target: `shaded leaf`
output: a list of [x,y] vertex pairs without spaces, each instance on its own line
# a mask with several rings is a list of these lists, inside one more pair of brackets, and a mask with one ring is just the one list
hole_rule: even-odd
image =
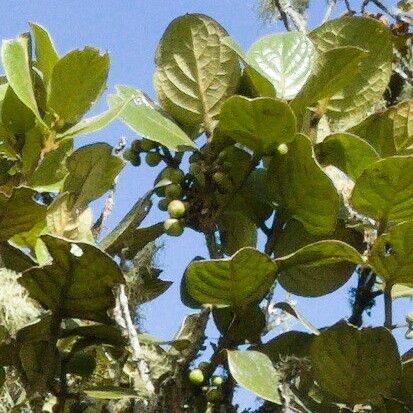
[[265,354],[255,351],[228,351],[228,363],[231,374],[238,384],[262,398],[277,404],[282,404],[278,389],[280,379],[279,375],[272,365],[271,361]]
[[258,67],[263,74],[270,80],[275,89],[277,96],[282,99],[290,99],[294,98],[303,86],[311,73],[315,56],[314,46],[305,34],[298,32],[291,32],[287,33],[280,33],[268,35],[261,38],[253,44],[247,52],[246,59],[254,68]]
[[77,121],[82,115],[88,111],[101,94],[105,86],[109,68],[109,57],[108,53],[101,55],[97,49],[87,47],[82,50],[75,50],[71,51],[62,57],[54,66],[50,82],[50,92],[48,98],[48,106],[54,110],[59,117],[68,123]]
[[58,313],[64,318],[79,318],[106,323],[109,319],[106,312],[114,306],[114,296],[111,289],[116,285],[124,282],[122,272],[115,262],[102,251],[92,245],[80,242],[74,242],[44,234],[41,238],[46,245],[53,260],[52,264],[40,267],[36,267],[26,271],[19,281],[29,292],[31,297],[37,300],[46,308]]
[[340,322],[335,325],[322,331],[320,335],[314,338],[310,351],[310,359],[314,370],[315,378],[322,389],[333,396],[339,401],[347,403],[351,405],[358,404],[376,403],[381,401],[383,397],[390,396],[401,377],[401,364],[396,342],[390,332],[386,329],[381,327],[375,328],[367,328],[360,330],[344,322]]
[[201,14],[186,14],[175,19],[170,24],[163,35],[158,47],[155,60],[157,66],[154,78],[154,84],[162,107],[180,123],[191,128],[212,131],[224,100],[235,91],[240,77],[240,69],[237,55],[221,41],[228,34],[219,24],[209,17]]
[[413,218],[413,157],[391,157],[378,161],[368,166],[357,180],[351,196],[351,202],[354,208],[360,212],[373,218],[383,222],[401,222]]
[[262,98],[250,99],[240,96],[232,96],[223,104],[220,116],[219,128],[224,134],[261,155],[268,155],[275,152],[279,144],[290,142],[295,138],[296,130],[296,122],[294,114],[288,105],[284,102],[271,98]]
[[323,171],[314,158],[313,150],[309,139],[303,135],[297,135],[294,141],[289,144],[289,152],[284,155],[278,154],[274,155],[267,172],[267,180],[270,196],[277,203],[292,217],[300,221],[308,232],[319,235],[328,234],[334,231],[340,204],[339,197],[332,182]]
[[118,326],[110,325],[87,325],[85,326],[80,326],[63,330],[61,337],[68,337],[77,336],[89,339],[96,344],[107,344],[115,346],[125,346],[127,343],[127,339],[123,336],[121,331]]
[[231,305],[237,307],[244,307],[251,302],[260,300],[274,282],[277,265],[266,255],[252,248],[244,248],[228,259],[224,259],[207,261],[197,261],[190,264],[186,271],[186,282],[187,290],[190,296],[201,303]]
[[29,256],[19,249],[14,247],[7,242],[0,242],[0,254],[2,266],[13,270],[17,272],[22,272],[36,265],[36,262]]
[[91,387],[83,389],[84,393],[89,397],[94,399],[98,399],[117,400],[135,398],[139,396],[133,389],[118,387],[112,386],[114,387],[106,386],[97,386],[95,387]]
[[74,194],[76,198],[75,205],[78,207],[84,207],[91,201],[98,198],[112,187],[115,178],[124,166],[124,161],[120,158],[112,154],[113,147],[105,143],[96,143],[82,147],[68,157],[66,164],[69,174],[64,183],[63,190]]

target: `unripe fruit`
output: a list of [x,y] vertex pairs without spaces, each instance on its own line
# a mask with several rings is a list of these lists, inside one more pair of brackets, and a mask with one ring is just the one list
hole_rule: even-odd
[[152,149],[157,146],[156,143],[150,140],[146,139],[142,139],[140,143],[140,146],[142,150],[146,152]]
[[233,189],[233,185],[231,181],[227,175],[225,173],[221,172],[215,172],[212,177],[215,182],[217,185],[220,191],[227,192],[231,191]]
[[56,122],[55,124],[56,130],[58,130],[62,129],[65,125],[65,120],[63,118],[59,118]]
[[410,329],[406,331],[405,336],[406,339],[413,339],[413,329]]
[[280,144],[277,148],[278,153],[281,155],[285,155],[287,154],[289,149],[287,144],[283,143],[284,144]]
[[174,200],[169,203],[168,208],[168,212],[172,218],[179,218],[183,217],[186,211],[186,209],[185,205],[182,201],[178,200]]
[[134,140],[131,144],[131,149],[136,152],[140,152],[141,150],[141,141],[139,140]]
[[180,236],[183,232],[184,228],[182,223],[177,219],[173,218],[170,218],[164,221],[164,228],[167,234],[171,236]]
[[198,368],[199,369],[194,369],[189,372],[189,376],[188,376],[191,383],[197,385],[201,385],[204,381],[204,375],[202,371]]
[[167,211],[169,205],[171,201],[169,198],[162,198],[158,203],[158,208],[163,211]]
[[223,378],[220,376],[213,376],[211,379],[211,384],[214,386],[218,386],[222,385],[223,381]]
[[410,324],[411,325],[413,325],[413,312],[409,312],[406,316],[406,322]]
[[182,187],[178,184],[171,184],[167,186],[166,185],[165,192],[166,197],[170,198],[171,199],[177,199],[181,197],[182,193]]
[[130,161],[136,158],[136,153],[133,149],[129,148],[123,152],[123,156],[125,160]]
[[206,397],[208,401],[212,403],[215,402],[220,401],[222,398],[222,394],[219,390],[215,389],[211,389],[206,393]]
[[180,169],[175,168],[171,167],[166,167],[161,173],[161,178],[168,179],[173,183],[180,183],[183,179],[185,175],[184,174]]
[[209,369],[210,363],[208,362],[200,362],[198,366],[199,369],[204,370],[204,371]]
[[199,152],[196,152],[192,154],[189,158],[189,163],[195,163],[200,161],[201,160],[201,156]]
[[146,162],[149,166],[153,167],[158,165],[162,159],[161,155],[159,153],[155,152],[150,152],[148,153],[147,153],[145,158]]

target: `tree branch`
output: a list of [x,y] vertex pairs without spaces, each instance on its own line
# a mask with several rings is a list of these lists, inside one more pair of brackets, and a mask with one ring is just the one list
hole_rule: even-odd
[[392,329],[392,305],[391,286],[386,286],[385,289],[384,294],[384,298],[385,316],[384,327],[389,328],[387,329]]
[[337,2],[337,0],[327,0],[327,7],[322,22],[323,23],[327,22],[330,18],[335,7]]
[[287,31],[291,31],[291,28],[289,20],[287,15],[284,9],[279,0],[274,0],[274,3],[279,13],[280,13],[281,19],[282,20]]

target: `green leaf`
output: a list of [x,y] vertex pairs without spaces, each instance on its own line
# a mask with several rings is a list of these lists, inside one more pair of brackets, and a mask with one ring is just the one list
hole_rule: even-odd
[[383,222],[401,222],[413,218],[413,156],[407,157],[396,156],[380,160],[368,166],[357,180],[352,193],[351,202],[355,209],[364,214]]
[[95,321],[104,323],[110,321],[107,311],[114,307],[115,301],[112,290],[115,285],[125,282],[122,273],[116,263],[101,250],[87,243],[75,242],[44,234],[41,238],[46,245],[53,260],[52,264],[30,269],[19,279],[19,283],[29,291],[30,296],[40,302],[42,306],[65,318],[77,318]]
[[53,69],[59,59],[59,56],[56,50],[50,35],[45,28],[40,25],[36,23],[30,23],[30,25],[34,35],[35,44],[36,60],[36,65],[40,70],[42,72],[45,85],[48,85],[50,79],[52,75]]
[[215,21],[209,17],[201,14],[187,14],[177,18],[170,23],[161,40],[158,47],[155,60],[157,66],[154,78],[154,85],[163,109],[180,123],[191,128],[205,130],[211,133],[215,126],[222,104],[227,97],[235,92],[240,76],[240,69],[237,55],[226,45],[221,42],[227,35],[226,31]]
[[[350,278],[352,271],[352,266],[348,266],[348,271],[331,272],[331,264],[342,263],[362,264],[363,260],[360,254],[351,246],[341,241],[335,240],[324,240],[307,245],[289,256],[278,258],[276,260],[279,265],[280,271],[279,282],[286,290],[297,295],[310,296],[318,296],[327,294],[339,288]],[[308,268],[315,270],[311,272],[307,271]]]
[[389,397],[400,379],[401,371],[401,364],[396,341],[388,330],[382,327],[374,328],[367,328],[360,330],[344,322],[340,322],[335,325],[322,331],[320,335],[314,338],[310,351],[310,360],[314,371],[315,379],[322,389],[333,396],[336,400],[351,405],[359,404],[380,403],[383,397]]
[[392,71],[392,63],[393,47],[391,31],[384,24],[373,18],[346,16],[325,23],[313,31],[309,35],[315,45],[318,52],[323,53],[329,50],[348,46],[357,47],[369,52],[368,57],[360,63],[358,76],[352,76],[352,82],[345,86],[342,91],[329,101],[327,115],[334,124],[334,129],[342,130],[350,127],[361,121],[370,110],[372,106],[380,100],[387,87]]
[[326,99],[330,99],[341,91],[352,82],[354,78],[358,76],[360,62],[364,60],[369,54],[357,47],[338,47],[324,52],[316,60],[313,72],[301,90],[292,102],[291,106],[295,113],[300,113],[309,106]]
[[371,145],[355,135],[348,133],[337,133],[327,136],[316,148],[317,157],[321,164],[328,165],[333,165],[340,169],[355,181],[368,166],[379,159],[379,155]]
[[277,404],[282,404],[278,389],[280,383],[280,379],[279,375],[272,365],[271,361],[265,354],[255,351],[228,351],[228,363],[231,374],[238,384],[262,398]]
[[14,190],[10,198],[8,198],[2,194],[0,194],[0,240],[5,241],[17,234],[31,230],[33,228],[39,223],[45,219],[46,213],[46,207],[35,202],[34,197],[36,193],[32,189],[21,187]]
[[112,386],[97,386],[95,387],[91,387],[83,389],[84,393],[89,397],[95,399],[119,400],[124,399],[136,398],[140,395],[132,389]]
[[369,264],[373,267],[375,272],[389,285],[400,284],[406,284],[413,288],[413,221],[409,221],[400,224],[393,227],[387,232],[376,239],[369,255]]
[[85,379],[90,377],[96,368],[97,363],[96,360],[96,350],[88,348],[82,351],[79,351],[72,355],[65,364],[65,369],[66,373],[73,374],[77,375]]
[[77,336],[89,339],[96,344],[108,344],[114,346],[123,346],[127,345],[127,339],[122,335],[122,331],[117,326],[111,325],[87,325],[85,326],[80,326],[63,330],[61,337],[68,337]]
[[64,182],[63,191],[73,193],[76,198],[75,206],[82,208],[91,201],[98,198],[111,188],[113,185],[115,177],[119,174],[123,167],[124,163],[121,158],[112,154],[113,147],[105,143],[96,143],[82,147],[69,156],[66,163],[69,174]]
[[334,232],[340,203],[338,195],[332,182],[323,171],[316,161],[310,140],[305,135],[297,135],[295,140],[289,144],[289,150],[287,154],[276,154],[270,163],[267,173],[267,181],[270,194],[273,200],[277,203],[292,217],[300,221],[308,232],[318,235],[324,235]]
[[278,98],[288,100],[294,98],[303,86],[311,73],[315,56],[315,51],[312,43],[305,34],[298,32],[290,32],[288,33],[280,33],[268,35],[263,37],[253,44],[247,53],[246,59],[254,68],[258,67],[260,70],[273,84]]
[[279,335],[268,342],[257,347],[257,349],[268,356],[273,363],[278,363],[283,361],[289,357],[304,358],[308,357],[309,349],[315,335],[310,334],[298,331],[289,331]]
[[32,79],[28,48],[28,41],[27,37],[21,36],[16,39],[3,41],[1,51],[1,57],[3,65],[7,78],[9,84],[12,88],[17,96],[35,115],[39,120],[43,123],[39,113],[35,96]]
[[0,254],[2,265],[7,268],[13,270],[17,272],[22,272],[36,265],[36,263],[31,257],[27,255],[19,249],[14,247],[7,242],[0,242]]
[[406,297],[413,297],[413,287],[406,286],[401,284],[396,284],[391,288],[391,293],[392,299],[394,299]]
[[77,123],[75,125],[64,132],[56,135],[56,140],[63,140],[72,139],[79,135],[83,135],[92,133],[97,131],[105,127],[117,117],[124,111],[128,104],[128,102],[120,103],[114,106],[108,110],[96,116],[86,119],[84,119]]
[[296,122],[294,114],[287,103],[271,98],[262,98],[250,99],[240,96],[233,96],[226,100],[221,110],[219,126],[220,131],[235,141],[253,150],[260,155],[268,155],[275,152],[279,144],[291,142],[295,138],[296,130]]
[[50,92],[48,98],[48,106],[54,110],[59,117],[67,123],[78,121],[81,116],[88,111],[104,90],[109,68],[109,55],[106,53],[102,55],[97,49],[87,47],[82,50],[75,50],[71,51],[62,57],[54,66],[50,83]]
[[405,149],[413,144],[413,100],[409,100],[398,105],[393,109],[393,116],[394,140],[396,148],[399,151]]
[[123,101],[126,106],[119,114],[120,118],[134,131],[140,135],[146,138],[159,143],[174,151],[183,151],[197,147],[182,129],[172,121],[166,117],[155,108],[146,104],[144,100],[139,101],[139,97],[143,94],[136,90],[136,96],[133,100],[126,103],[124,99],[116,95],[112,95],[108,99],[109,106],[120,105]]
[[254,301],[261,299],[274,282],[277,266],[268,256],[252,248],[244,248],[239,251],[229,259],[225,259],[206,261],[197,261],[190,264],[186,271],[186,284],[187,290],[190,296],[201,303],[231,305],[237,307],[244,307]]

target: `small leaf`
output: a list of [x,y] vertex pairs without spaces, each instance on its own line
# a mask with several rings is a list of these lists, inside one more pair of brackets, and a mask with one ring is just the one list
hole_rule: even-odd
[[2,44],[1,55],[3,65],[7,78],[9,84],[12,88],[17,96],[36,116],[41,122],[43,122],[40,116],[37,105],[32,80],[28,49],[28,38],[21,36],[14,40],[4,40]]
[[374,328],[367,328],[360,330],[344,322],[340,322],[335,325],[322,331],[320,335],[314,338],[310,351],[310,360],[314,370],[315,379],[322,389],[332,395],[336,400],[350,405],[361,404],[380,403],[383,397],[390,397],[400,379],[401,371],[400,357],[398,351],[396,341],[388,330],[382,327]]
[[332,182],[323,171],[314,158],[313,149],[310,141],[305,135],[297,135],[295,140],[289,144],[289,150],[287,154],[276,154],[272,159],[267,172],[267,183],[271,197],[277,203],[292,217],[300,221],[308,232],[318,235],[325,235],[333,232],[335,228],[340,204],[339,197]]
[[111,188],[115,178],[120,172],[124,165],[124,162],[118,156],[112,155],[113,148],[109,145],[105,143],[96,143],[82,147],[69,156],[66,163],[69,174],[66,179],[63,187],[63,191],[73,193],[76,198],[75,205],[81,208],[85,206],[91,201],[98,198]]
[[413,100],[409,100],[398,105],[393,109],[393,116],[394,138],[395,145],[397,150],[399,151],[408,147],[413,144]]
[[95,387],[91,387],[83,389],[84,393],[89,397],[95,399],[119,400],[124,399],[136,398],[140,395],[132,389],[124,388],[121,387],[97,386]]
[[[343,285],[350,277],[352,272],[349,268],[349,272],[337,272],[331,271],[330,274],[322,271],[322,267],[343,262],[357,264],[362,264],[363,260],[360,254],[351,246],[343,242],[335,240],[325,240],[310,244],[305,246],[296,252],[285,257],[277,258],[276,261],[279,265],[280,271],[279,282],[288,291],[297,295],[310,296],[318,296],[330,293]],[[305,271],[308,267],[313,268],[320,268],[320,273],[313,271],[314,278],[308,278],[309,273]]]
[[72,354],[68,361],[65,364],[65,372],[70,374],[74,374],[79,376],[85,379],[90,377],[96,368],[96,351],[93,349],[84,349],[86,350],[76,352],[75,354]]
[[164,226],[163,222],[146,227],[137,228],[131,232],[129,237],[123,241],[123,254],[126,259],[133,259],[137,254],[140,251],[148,244],[154,241],[161,236],[164,232]]
[[88,111],[101,94],[105,86],[109,68],[109,55],[105,54],[101,55],[97,49],[88,47],[82,50],[73,50],[62,57],[54,66],[50,83],[50,92],[48,98],[48,106],[54,110],[59,117],[68,123],[78,121],[81,116]]
[[48,85],[50,79],[52,75],[53,69],[59,59],[59,56],[56,50],[50,35],[45,28],[40,25],[36,23],[30,23],[30,25],[34,35],[35,44],[36,60],[36,64],[42,73],[45,85]]
[[305,83],[311,73],[315,55],[314,47],[312,43],[305,34],[298,32],[290,32],[288,33],[280,33],[268,35],[263,37],[253,44],[247,53],[246,59],[254,68],[258,66],[259,70],[273,83],[278,98],[288,100],[294,98]]
[[2,194],[0,194],[0,240],[5,241],[17,234],[19,234],[30,230],[45,219],[46,213],[46,207],[37,203],[33,199],[36,193],[32,189],[21,187],[14,190],[10,198],[8,198]]
[[251,391],[260,397],[264,399],[280,405],[282,404],[278,389],[280,382],[280,378],[277,372],[272,365],[271,361],[265,354],[255,351],[228,351],[228,363],[231,374],[238,383],[247,390]]
[[201,303],[231,305],[237,307],[243,307],[252,302],[261,299],[274,282],[277,265],[266,255],[252,248],[244,248],[228,259],[205,261],[197,261],[190,264],[186,271],[186,282],[187,290],[192,297]]
[[369,255],[369,264],[373,267],[375,272],[389,285],[400,284],[406,284],[413,288],[413,221],[409,221],[400,224],[393,227],[386,233],[377,238],[373,245],[372,249]]
[[355,135],[347,133],[337,133],[327,136],[316,148],[317,156],[321,164],[333,165],[340,169],[355,181],[368,166],[379,159],[379,155],[372,146],[365,141]]
[[186,14],[175,19],[170,24],[163,35],[158,47],[155,60],[157,66],[154,78],[154,85],[163,109],[181,124],[193,129],[212,131],[215,126],[222,104],[227,97],[235,92],[240,76],[240,69],[237,55],[227,46],[221,42],[227,35],[226,31],[215,21],[210,17],[200,14]]
[[[138,97],[135,97],[131,102],[126,103],[124,99],[116,95],[111,95],[107,101],[110,107],[118,106],[122,103],[126,105],[118,115],[133,131],[146,138],[159,143],[174,151],[184,151],[196,147],[186,133],[177,125],[154,108],[148,105],[143,101],[139,102]],[[136,92],[139,97],[139,91]]]
[[109,321],[108,310],[114,307],[115,301],[112,289],[115,285],[125,282],[122,273],[116,263],[102,251],[88,243],[74,242],[44,234],[41,238],[46,245],[53,260],[52,264],[30,269],[19,279],[19,283],[29,291],[30,296],[40,302],[43,307],[59,314],[64,318],[77,318],[105,323]]
[[357,180],[352,193],[351,202],[354,208],[361,213],[383,222],[401,222],[413,218],[413,157],[397,157],[396,156],[380,160],[368,166]]
[[233,96],[226,100],[221,110],[219,126],[220,131],[235,141],[251,149],[261,155],[268,155],[275,152],[279,144],[291,142],[295,138],[296,130],[296,122],[294,114],[288,105],[284,102],[271,98],[262,98],[250,99],[240,96]]
[[63,330],[62,337],[68,337],[77,336],[89,339],[96,344],[108,344],[114,346],[125,346],[127,343],[127,339],[122,335],[122,331],[116,326],[110,325],[87,325],[85,326],[80,326]]
[[22,272],[36,265],[36,263],[31,257],[27,255],[19,249],[14,247],[7,242],[0,242],[0,253],[2,264],[5,268],[11,269],[17,272]]

